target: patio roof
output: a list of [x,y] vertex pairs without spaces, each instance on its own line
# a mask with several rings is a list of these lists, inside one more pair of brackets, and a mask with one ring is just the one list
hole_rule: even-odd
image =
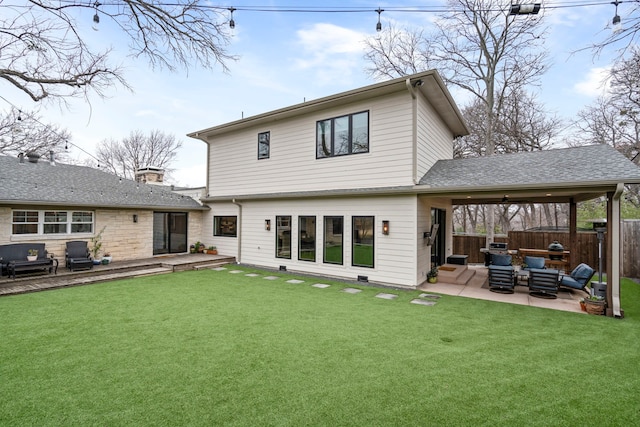
[[439,160],[421,179],[417,188],[420,192],[449,197],[456,204],[500,203],[511,202],[565,203],[572,200],[576,202],[593,199],[615,189],[618,183],[634,184],[640,182],[640,168],[612,147],[603,144],[560,149],[460,159]]

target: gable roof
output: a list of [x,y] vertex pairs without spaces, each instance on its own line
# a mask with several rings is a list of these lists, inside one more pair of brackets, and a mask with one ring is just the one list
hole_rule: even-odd
[[[484,191],[487,198],[492,191],[507,196],[506,191],[518,191],[549,190],[545,197],[555,189],[568,196],[573,191],[573,197],[577,197],[577,201],[596,197],[620,183],[640,183],[640,168],[609,145],[599,144],[587,146],[460,159],[438,160],[419,182],[423,192],[461,195],[475,193],[481,198]],[[478,203],[475,197],[463,196],[474,200],[466,202]],[[455,201],[460,204],[464,199]]]
[[209,142],[207,138],[251,126],[264,125],[271,122],[325,109],[344,104],[397,92],[404,91],[413,96],[414,91],[421,92],[434,108],[455,136],[462,136],[470,134],[461,113],[446,86],[436,70],[431,70],[390,80],[352,90],[309,101],[231,122],[190,133],[187,136]]
[[23,205],[51,205],[60,206],[126,208],[175,210],[206,210],[190,197],[174,193],[168,188],[156,185],[143,184],[127,179],[121,179],[114,175],[94,168],[58,163],[52,165],[49,161],[41,159],[36,164],[25,160],[22,164],[17,157],[0,156],[0,204]]

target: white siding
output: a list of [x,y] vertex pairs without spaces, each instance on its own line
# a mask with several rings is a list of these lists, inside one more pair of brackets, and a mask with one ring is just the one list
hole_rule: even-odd
[[[412,127],[411,100],[408,93],[403,92],[393,95],[372,99],[297,117],[283,122],[273,121],[270,126],[252,128],[219,136],[210,142],[209,196],[236,196],[246,194],[324,190],[354,188],[371,188],[412,184]],[[316,121],[362,111],[369,111],[369,152],[330,158],[316,159]],[[257,160],[257,133],[270,131],[270,159]]]
[[430,103],[424,97],[420,96],[418,100],[417,141],[417,176],[418,180],[429,170],[438,159],[451,159],[453,156],[453,136],[451,132]]
[[[242,203],[242,236],[241,263],[273,268],[285,265],[287,270],[354,280],[360,275],[367,276],[370,282],[410,287],[416,287],[416,243],[418,239],[416,222],[417,196],[396,196],[392,197],[365,198],[303,199],[275,201],[256,201]],[[375,249],[374,254],[374,268],[358,267],[352,266],[352,216],[374,216]],[[344,252],[343,265],[323,264],[323,216],[344,216]],[[316,262],[298,260],[298,219],[299,215],[316,216]],[[292,244],[291,259],[276,258],[276,216],[290,215],[292,219]],[[390,220],[390,233],[386,236],[382,234],[382,220]],[[271,219],[271,231],[265,231],[265,219]],[[219,209],[212,205],[214,211]],[[216,243],[221,239],[215,237]]]
[[[203,214],[202,225],[202,236],[200,241],[207,246],[216,246],[219,254],[236,257],[238,257],[238,244],[240,237],[241,230],[240,217],[240,211],[237,205],[230,203],[214,203],[209,205],[211,210]],[[238,237],[218,236],[213,235],[214,216],[238,216]]]

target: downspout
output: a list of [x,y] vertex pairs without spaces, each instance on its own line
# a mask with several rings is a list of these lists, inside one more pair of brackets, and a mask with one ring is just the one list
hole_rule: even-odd
[[[620,222],[621,218],[620,211],[620,199],[624,189],[624,183],[618,183],[616,190],[612,198],[611,238],[612,242],[611,247],[611,258],[612,262],[610,267],[611,273],[611,279],[609,280],[611,292],[612,313],[614,317],[621,317],[620,296],[620,258],[621,254],[620,247]],[[618,244],[613,244],[614,240]]]
[[417,174],[417,107],[417,95],[415,87],[412,85],[411,81],[408,77],[405,81],[406,86],[412,98],[412,180],[414,185],[418,185],[419,181]]
[[242,230],[242,215],[243,207],[241,203],[236,201],[235,197],[231,202],[238,207],[238,211],[237,232],[237,256],[236,258],[237,264],[241,264]]

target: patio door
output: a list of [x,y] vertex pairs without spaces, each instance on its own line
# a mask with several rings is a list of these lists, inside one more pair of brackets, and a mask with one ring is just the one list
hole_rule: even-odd
[[439,224],[437,233],[431,248],[431,262],[437,265],[443,265],[445,262],[445,254],[446,224],[446,210],[434,208],[431,209],[431,225]]
[[188,213],[184,212],[154,212],[153,231],[153,255],[165,254],[184,253],[188,251],[187,238],[187,233]]

